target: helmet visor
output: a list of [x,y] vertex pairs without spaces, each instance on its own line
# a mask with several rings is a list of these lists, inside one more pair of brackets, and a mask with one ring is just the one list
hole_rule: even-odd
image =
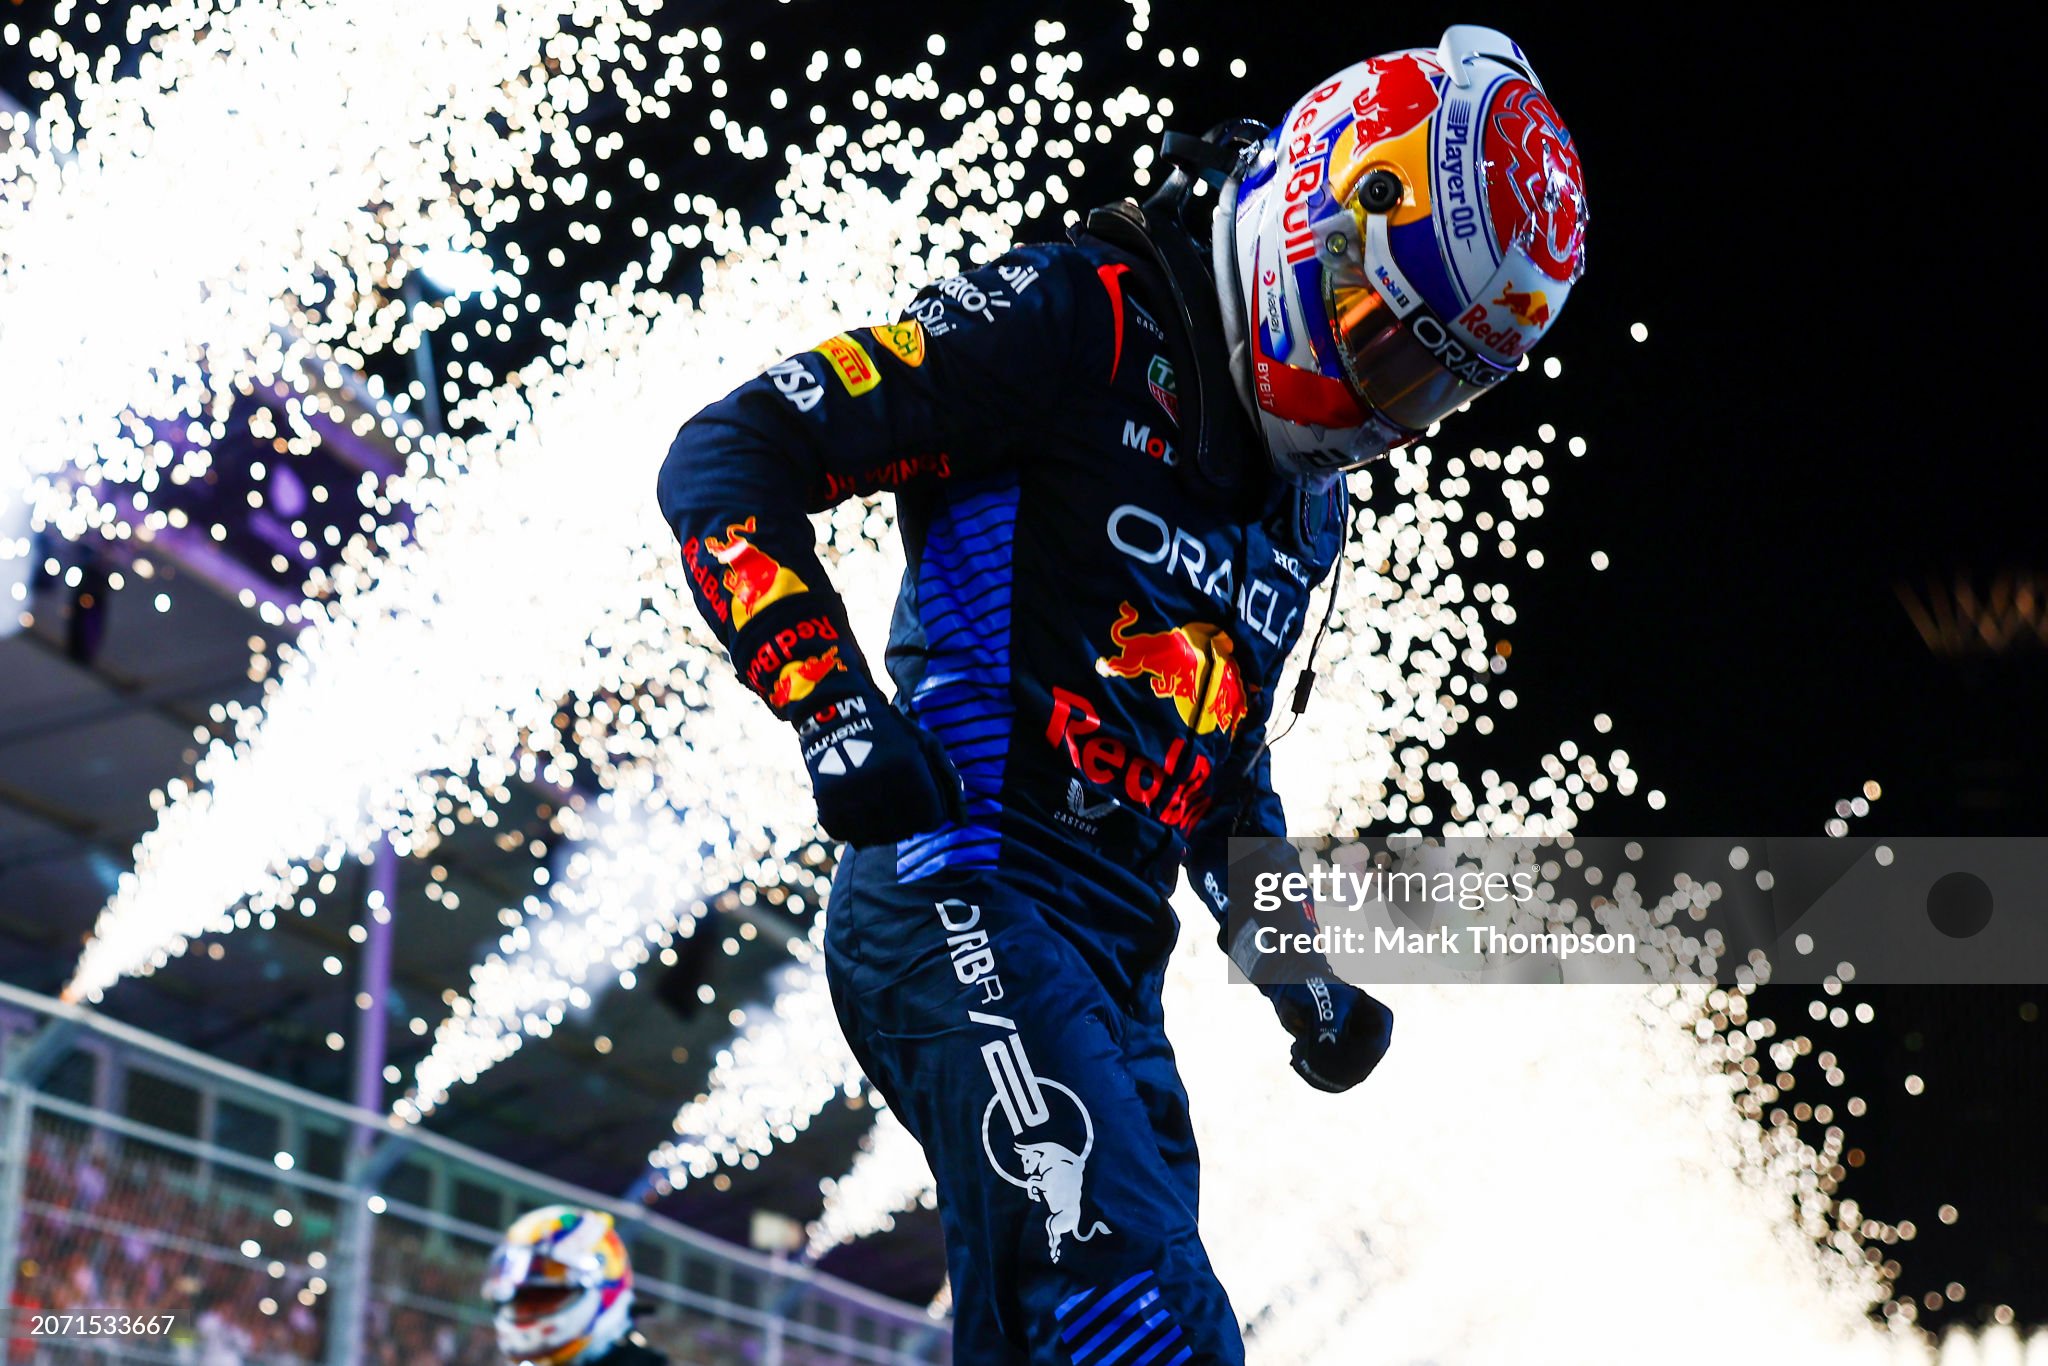
[[1410,433],[1420,433],[1505,378],[1512,370],[1496,366],[1451,332],[1426,306],[1418,306],[1405,317],[1397,316],[1385,298],[1358,270],[1326,271],[1329,310],[1338,352],[1350,386],[1359,399],[1381,417]]
[[495,1250],[483,1286],[483,1297],[493,1303],[503,1304],[509,1302],[528,1275],[534,1260],[531,1248],[509,1245],[502,1245]]
[[579,1287],[527,1284],[519,1287],[511,1297],[508,1307],[512,1322],[523,1326],[543,1321],[561,1312],[586,1292]]

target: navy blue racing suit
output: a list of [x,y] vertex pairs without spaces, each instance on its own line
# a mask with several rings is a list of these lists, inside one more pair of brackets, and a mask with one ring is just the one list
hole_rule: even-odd
[[[1342,544],[1346,492],[1261,477],[1249,492],[1217,493],[1180,457],[1180,375],[1192,365],[1165,283],[1150,264],[1085,235],[1072,244],[1027,247],[921,291],[898,323],[853,329],[772,367],[684,425],[660,474],[660,499],[700,606],[748,683],[793,724],[870,685],[868,670],[815,552],[808,512],[880,490],[893,492],[908,563],[886,653],[897,707],[939,738],[965,785],[966,817],[896,844],[847,849],[833,886],[827,932],[828,975],[845,1034],[873,1083],[924,1146],[937,1179],[956,1309],[956,1361],[991,1363],[1239,1363],[1239,1326],[1197,1235],[1197,1157],[1183,1091],[1161,1023],[1160,983],[1177,927],[1167,901],[1183,865],[1217,910],[1228,834],[1285,830],[1261,744],[1284,661]],[[1248,420],[1228,427],[1250,465],[1267,465]]]

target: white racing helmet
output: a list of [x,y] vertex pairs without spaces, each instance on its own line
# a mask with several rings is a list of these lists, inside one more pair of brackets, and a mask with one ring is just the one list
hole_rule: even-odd
[[1351,468],[1410,441],[1512,373],[1555,320],[1584,268],[1585,191],[1573,141],[1519,46],[1495,29],[1455,25],[1436,48],[1393,52],[1346,68],[1300,100],[1227,181],[1216,218],[1215,256],[1235,377],[1279,470],[1297,476]]
[[627,1252],[609,1214],[560,1204],[533,1211],[514,1223],[494,1253],[482,1293],[497,1309],[493,1320],[499,1346],[508,1361],[526,1366],[582,1366],[599,1361],[624,1337],[631,1327],[632,1277]]

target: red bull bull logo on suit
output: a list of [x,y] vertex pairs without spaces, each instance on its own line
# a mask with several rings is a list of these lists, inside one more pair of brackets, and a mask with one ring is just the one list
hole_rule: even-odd
[[1213,624],[1197,622],[1153,632],[1132,632],[1139,618],[1136,607],[1123,601],[1109,636],[1118,653],[1098,659],[1097,671],[1107,677],[1149,679],[1154,696],[1171,700],[1183,722],[1201,736],[1220,730],[1231,735],[1250,709],[1242,678],[1234,657],[1235,645],[1227,633]]
[[736,630],[769,604],[790,595],[807,591],[807,585],[798,576],[747,539],[756,532],[756,518],[750,517],[728,526],[724,537],[706,536],[704,546],[724,569],[719,581],[731,600],[733,624]]
[[835,646],[820,655],[795,661],[782,667],[769,695],[770,704],[779,709],[791,702],[803,699],[811,694],[817,684],[833,671],[845,671]]
[[[993,1170],[1006,1182],[1025,1191],[1029,1200],[1047,1206],[1046,1230],[1050,1259],[1059,1262],[1067,1238],[1082,1242],[1113,1232],[1106,1222],[1082,1218],[1086,1166],[1094,1146],[1094,1125],[1087,1107],[1068,1086],[1035,1073],[1014,1019],[979,1010],[967,1011],[969,1021],[995,1029],[998,1035],[980,1047],[995,1091],[984,1108],[980,1129],[984,1152]],[[963,986],[977,988],[985,1005],[1000,1000],[1004,992],[990,935],[982,926],[981,906],[957,899],[934,902],[957,977]]]

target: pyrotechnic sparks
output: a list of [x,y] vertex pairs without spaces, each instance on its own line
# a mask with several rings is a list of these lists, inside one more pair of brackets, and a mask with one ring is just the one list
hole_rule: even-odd
[[[522,910],[414,1079],[417,1110],[552,1026],[599,974],[628,971],[700,909],[673,896],[746,882],[815,900],[820,876],[794,745],[697,633],[651,493],[654,466],[680,418],[776,357],[849,322],[891,315],[916,285],[993,256],[1029,214],[1066,211],[1086,147],[1164,128],[1173,106],[1130,88],[1086,97],[1062,25],[1043,22],[1026,52],[949,91],[926,62],[857,91],[851,123],[814,108],[812,144],[787,148],[717,108],[697,154],[787,159],[779,217],[763,230],[704,195],[676,195],[674,222],[633,221],[645,258],[545,330],[548,354],[509,376],[453,363],[449,438],[422,433],[419,388],[380,402],[372,419],[410,464],[382,495],[413,510],[413,528],[355,542],[254,708],[163,799],[69,989],[95,999],[124,975],[161,968],[197,936],[264,921],[385,836],[402,856],[429,853],[461,811],[489,825],[516,779],[563,785],[579,768],[612,790],[566,883]],[[459,302],[406,303],[401,286],[429,252],[499,239],[521,208],[585,201],[581,160],[627,150],[575,124],[593,89],[619,89],[634,123],[703,81],[723,100],[715,28],[654,37],[626,2],[244,5],[187,0],[142,11],[129,41],[153,47],[134,76],[92,66],[49,34],[34,40],[69,87],[0,149],[0,397],[15,431],[0,497],[30,496],[55,531],[149,539],[153,488],[202,473],[236,391],[282,381],[293,393],[282,452],[308,450],[343,370],[469,316]],[[1769,1119],[1757,1053],[1783,1048],[1726,993],[1404,991],[1402,1044],[1371,1088],[1333,1103],[1286,1073],[1284,1042],[1254,993],[1216,990],[1207,957],[1178,963],[1176,1031],[1213,1167],[1211,1240],[1270,1360],[1354,1359],[1359,1334],[1396,1355],[1538,1359],[1529,1342],[1569,1344],[1573,1360],[1603,1359],[1603,1344],[1666,1343],[1674,1360],[1719,1341],[1673,1331],[1703,1304],[1742,1304],[1747,1326],[1816,1360],[1882,1360],[1888,1347],[1860,1316],[1885,1288],[1858,1249],[1887,1228],[1833,1203],[1832,1151]],[[1504,573],[1543,563],[1524,533],[1551,493],[1540,447],[1450,456],[1423,445],[1389,462],[1392,506],[1364,521],[1324,662],[1325,689],[1369,704],[1314,707],[1276,761],[1297,825],[1471,834],[1568,831],[1601,794],[1636,791],[1628,754],[1559,743],[1527,785],[1490,770],[1472,777],[1438,754],[1449,738],[1516,704],[1496,637],[1516,621]],[[760,1158],[862,1082],[833,1020],[813,944],[798,940],[769,1014],[753,1013],[653,1161],[676,1183]],[[930,1173],[890,1118],[813,1229],[814,1250],[876,1227],[927,1192]],[[860,503],[819,520],[855,612],[885,611],[893,537],[886,509]],[[500,240],[505,269],[474,297],[487,336],[530,312],[524,247]],[[255,192],[186,223],[151,212],[225,163]],[[1311,1171],[1266,1161],[1274,1133],[1333,1135]],[[699,812],[729,822],[701,861],[673,850]],[[1603,1294],[1590,1313],[1544,1274],[1562,1264]],[[143,419],[181,420],[193,451],[179,457]],[[131,224],[148,215],[164,232],[138,259]],[[1153,43],[1143,2],[1132,7],[1131,49]],[[701,286],[676,257],[703,248]],[[130,503],[119,518],[99,491],[113,484]]]
[[677,1138],[650,1153],[649,1165],[666,1173],[669,1189],[733,1163],[751,1169],[779,1143],[790,1143],[835,1096],[859,1097],[867,1092],[866,1079],[840,1034],[825,982],[821,951],[815,942],[797,941],[790,947],[798,960],[777,971],[768,1009],[754,1012],[739,1034],[719,1051],[706,1092],[683,1107],[672,1124]]
[[913,1206],[936,1207],[936,1182],[919,1144],[890,1110],[882,1109],[845,1177],[826,1179],[821,1185],[824,1208],[808,1229],[807,1257],[814,1260],[833,1248],[893,1228],[896,1214]]
[[[0,146],[0,408],[9,414],[9,448],[0,463],[0,499],[34,498],[40,516],[65,535],[131,536],[131,522],[160,530],[147,498],[161,483],[203,476],[236,393],[282,381],[292,389],[284,448],[303,452],[318,440],[307,415],[331,410],[341,371],[377,349],[408,350],[454,310],[401,298],[403,278],[432,249],[477,241],[551,186],[543,158],[570,173],[583,155],[569,128],[604,69],[649,32],[625,0],[444,0],[428,5],[315,0],[286,5],[179,0],[130,10],[126,47],[144,53],[131,74],[117,74],[120,44],[93,61],[52,28],[30,36],[27,49],[45,65],[30,78],[51,94],[32,118],[17,115]],[[422,435],[403,394],[377,413],[402,454]],[[178,420],[193,448],[181,459],[148,420]],[[101,485],[118,485],[125,509],[100,501]],[[203,213],[190,205],[195,185],[207,186]]]
[[[788,348],[790,336],[822,335],[907,297],[906,279],[945,272],[1007,240],[1006,212],[961,209],[943,222],[926,221],[934,196],[995,190],[987,161],[1001,156],[1000,121],[989,110],[963,120],[951,146],[918,151],[887,121],[856,138],[834,124],[790,164],[783,213],[770,231],[749,231],[702,196],[689,202],[717,259],[694,300],[652,290],[674,261],[665,236],[609,291],[590,289],[575,321],[557,331],[553,356],[458,404],[450,423],[475,432],[415,461],[387,494],[414,509],[414,531],[355,543],[301,640],[285,653],[260,712],[240,712],[237,737],[209,747],[191,785],[172,783],[159,826],[145,838],[69,990],[94,997],[122,974],[158,968],[192,939],[286,904],[312,873],[388,833],[401,854],[427,852],[442,834],[441,798],[469,805],[486,821],[515,776],[562,782],[581,759],[606,783],[618,762],[650,761],[677,808],[757,813],[706,882],[774,879],[758,862],[785,859],[812,837],[807,823],[780,814],[809,810],[791,740],[742,691],[711,647],[691,631],[670,537],[642,491],[678,420]],[[824,521],[854,599],[886,601],[888,519],[875,506],[848,505]],[[903,181],[887,192],[845,172],[840,156]],[[578,720],[566,737],[554,718],[567,697]],[[806,277],[844,282],[831,297],[799,284]]]
[[[1814,1149],[1776,1105],[1790,1074],[1754,1066],[1759,1054],[1787,1069],[1812,1048],[1747,1015],[1745,991],[1582,987],[1539,994],[1495,987],[1392,987],[1402,1043],[1363,1091],[1333,1098],[1308,1090],[1285,1067],[1285,1038],[1255,991],[1217,986],[1221,971],[1202,907],[1183,897],[1183,943],[1168,980],[1168,1017],[1205,1157],[1203,1213],[1206,1238],[1261,1361],[1354,1361],[1357,1342],[1385,1344],[1398,1359],[1581,1361],[1620,1359],[1599,1346],[1659,1342],[1660,1361],[1717,1361],[1725,1344],[1668,1333],[1701,1303],[1738,1303],[1757,1339],[1815,1361],[1922,1361],[1917,1343],[1876,1328],[1867,1317],[1898,1270],[1863,1253],[1901,1233],[1838,1200],[1840,1130]],[[812,1227],[811,1255],[890,1226],[896,1214],[932,1199],[932,1179],[920,1152],[892,1117],[883,1116],[847,1176],[826,1184],[825,1211]],[[1574,1282],[1602,1287],[1598,1306],[1561,1291],[1547,1269],[1570,1265]],[[1273,1133],[1301,1136],[1276,1150]]]
[[435,1031],[431,1051],[416,1067],[412,1092],[395,1104],[393,1114],[403,1122],[416,1122],[445,1101],[450,1091],[515,1052],[526,1036],[546,1038],[570,1010],[588,1010],[597,992],[633,973],[676,936],[693,933],[701,906],[695,871],[703,862],[699,850],[728,846],[731,832],[717,816],[702,808],[680,816],[654,791],[646,769],[619,773],[620,783],[598,797],[594,818],[572,815],[569,827],[590,826],[553,883],[551,897],[530,896],[519,910],[502,915],[509,927],[496,951],[473,969],[470,991]]
[[[1204,1221],[1212,1251],[1266,1361],[1349,1361],[1361,1341],[1402,1360],[1602,1361],[1627,1359],[1623,1344],[1655,1344],[1660,1361],[1716,1361],[1726,1345],[1670,1332],[1700,1304],[1740,1304],[1747,1332],[1800,1360],[1890,1360],[1894,1345],[1863,1316],[1884,1285],[1847,1237],[1817,1244],[1813,1228],[1786,1218],[1813,1180],[1813,1153],[1744,1122],[1728,1102],[1732,1083],[1685,1029],[1700,1002],[1674,989],[1392,988],[1401,1041],[1367,1089],[1332,1100],[1309,1092],[1285,1071],[1284,1041],[1254,992],[1215,990],[1204,958],[1187,957],[1169,990],[1171,1019],[1205,1156]],[[1562,1292],[1553,1270],[1564,1265],[1573,1283],[1600,1286],[1596,1302]],[[1256,1134],[1299,1134],[1280,1154]]]

